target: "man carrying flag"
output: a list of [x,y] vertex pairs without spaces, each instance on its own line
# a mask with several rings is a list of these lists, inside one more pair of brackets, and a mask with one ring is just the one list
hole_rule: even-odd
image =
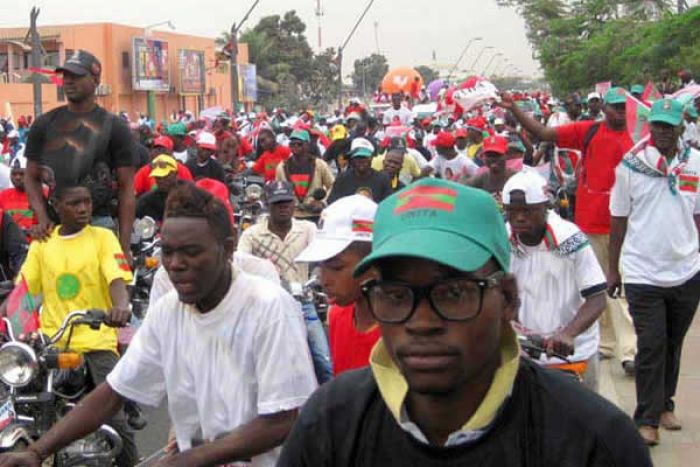
[[678,381],[682,344],[700,301],[700,256],[698,252],[698,224],[700,220],[700,152],[681,142],[683,127],[683,105],[676,100],[664,99],[655,102],[650,113],[651,137],[641,142],[625,155],[617,170],[610,205],[612,217],[609,251],[608,291],[613,297],[621,290],[620,257],[625,277],[625,293],[638,338],[638,352],[636,356],[636,386],[637,404],[634,419],[645,442],[650,446],[659,443],[659,425],[668,430],[681,430],[681,424],[674,414],[674,397]]
[[[29,298],[43,295],[43,309],[41,319],[41,332],[50,336],[55,334],[68,314],[74,311],[92,309],[100,309],[108,312],[105,324],[97,331],[84,326],[74,328],[71,340],[71,349],[83,354],[91,378],[96,386],[103,382],[118,360],[116,327],[126,325],[130,317],[129,300],[126,284],[131,281],[132,275],[125,256],[115,235],[111,230],[89,225],[92,213],[92,201],[89,189],[83,186],[65,185],[59,187],[53,195],[52,203],[61,221],[45,242],[32,242],[25,262],[20,271],[20,278],[15,302],[3,304],[2,315],[7,314],[23,323],[23,332],[31,331],[31,316],[27,316],[32,306]],[[116,461],[119,466],[132,466],[138,458],[132,432],[128,430],[123,416],[118,415],[110,423],[120,434],[124,441],[124,446]],[[58,344],[66,344],[67,335]]]

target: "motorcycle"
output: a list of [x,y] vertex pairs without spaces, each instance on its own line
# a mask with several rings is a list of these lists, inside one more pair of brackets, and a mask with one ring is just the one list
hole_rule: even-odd
[[[518,339],[521,348],[530,359],[537,362],[547,352],[546,347],[546,340],[543,336],[535,334],[527,334],[529,335],[518,334]],[[573,362],[569,360],[569,356],[554,352],[552,356],[562,361],[562,363],[547,364],[545,367],[558,370],[570,376],[580,382],[583,380],[583,376],[587,368],[587,362]]]
[[[11,322],[4,317],[7,327],[7,342],[0,347],[0,380],[4,383],[0,399],[0,452],[21,451],[48,431],[62,416],[66,415],[89,390],[90,380],[82,355],[70,350],[70,341],[74,327],[84,325],[96,330],[104,323],[106,313],[96,310],[71,312],[64,320],[56,334],[49,338],[40,334],[23,343],[13,334]],[[97,431],[66,446],[49,459],[51,465],[58,467],[80,466],[87,467],[103,467],[112,466],[123,445],[120,435],[110,425],[102,425]],[[59,348],[58,343],[67,331],[69,337],[65,348]]]
[[135,318],[140,321],[144,320],[149,303],[149,296],[155,274],[160,264],[160,239],[157,235],[157,224],[151,217],[145,217],[134,222],[131,239],[131,250],[134,261],[134,269],[133,280],[129,287],[132,313]]
[[228,185],[232,198],[232,203],[235,208],[234,219],[239,231],[243,231],[256,223],[265,210],[265,206],[262,201],[264,180],[262,177],[251,175],[245,171],[235,175]]
[[320,321],[323,323],[327,323],[328,308],[329,310],[328,296],[324,293],[318,278],[314,276],[310,280],[303,284],[294,282],[293,283],[289,283],[287,288],[290,293],[296,300],[302,304],[307,303],[313,303]]

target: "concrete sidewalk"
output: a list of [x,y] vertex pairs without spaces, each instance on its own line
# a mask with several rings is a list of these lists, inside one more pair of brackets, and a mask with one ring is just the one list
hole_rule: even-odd
[[[651,449],[654,465],[658,467],[683,467],[700,465],[700,313],[698,313],[686,337],[684,344],[678,391],[676,398],[676,413],[683,424],[683,431],[673,432],[660,429],[661,441],[659,445]],[[635,387],[633,378],[626,377],[617,359],[610,359],[601,362],[600,373],[600,391],[602,395],[621,407],[631,416],[636,405]]]

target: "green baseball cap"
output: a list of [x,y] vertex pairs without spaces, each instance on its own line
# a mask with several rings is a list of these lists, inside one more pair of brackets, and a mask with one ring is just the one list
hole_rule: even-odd
[[645,89],[646,88],[642,85],[637,84],[632,86],[631,87],[631,93],[636,94],[643,94]]
[[290,140],[294,140],[292,139],[299,140],[305,142],[310,142],[310,136],[308,131],[304,130],[296,130],[292,132],[290,136]]
[[478,270],[493,256],[504,271],[508,272],[510,261],[510,246],[503,218],[494,200],[487,192],[440,179],[427,178],[419,181],[385,199],[379,206],[375,218],[372,251],[355,269],[355,276],[360,275],[379,259],[401,256],[428,259],[461,271],[468,272]]
[[166,130],[166,134],[172,136],[185,136],[187,133],[187,128],[185,124],[181,122],[177,122],[169,125]]
[[694,104],[690,103],[685,106],[685,111],[690,118],[698,118],[698,113],[696,108]]
[[667,98],[658,100],[652,105],[649,117],[649,121],[653,123],[656,122],[662,122],[673,126],[677,126],[681,124],[683,119],[683,105],[676,100]]
[[621,104],[626,103],[627,98],[627,94],[624,88],[620,87],[612,87],[606,92],[604,99],[605,104]]

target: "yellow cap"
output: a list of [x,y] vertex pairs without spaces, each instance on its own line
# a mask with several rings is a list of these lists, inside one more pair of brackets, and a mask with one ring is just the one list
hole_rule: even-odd
[[347,136],[347,130],[345,126],[343,125],[338,124],[333,127],[330,131],[330,135],[332,140],[335,141],[341,140],[346,138]]
[[167,154],[162,154],[155,157],[151,163],[152,168],[150,176],[156,178],[162,178],[178,170],[177,161],[171,156]]

